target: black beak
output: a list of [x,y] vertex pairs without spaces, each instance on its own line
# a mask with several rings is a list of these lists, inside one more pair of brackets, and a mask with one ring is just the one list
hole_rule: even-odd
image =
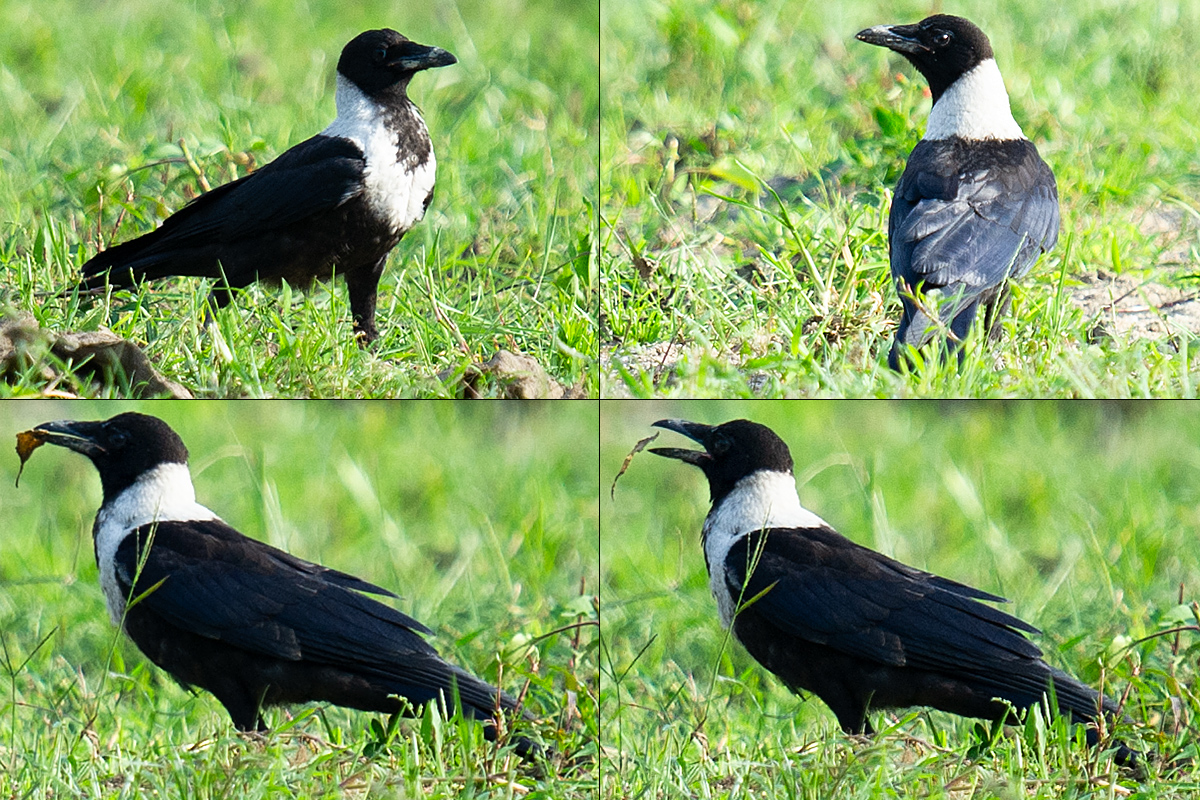
[[858,32],[855,38],[866,43],[881,46],[902,54],[916,54],[929,51],[928,49],[917,37],[919,29],[917,25],[879,25]]
[[94,422],[82,422],[66,420],[45,423],[34,427],[33,432],[39,435],[44,442],[61,446],[89,457],[105,454],[105,449],[95,442],[93,432],[98,423]]
[[457,63],[456,57],[448,51],[437,47],[422,45],[412,42],[405,42],[401,47],[395,48],[394,52],[390,52],[387,66],[406,72],[414,72],[432,68],[447,66]]
[[[679,433],[700,444],[707,447],[706,442],[713,429],[713,426],[677,419],[667,419],[654,422],[652,426],[666,429]],[[706,451],[689,450],[678,448],[650,448],[650,452],[665,457],[677,459],[696,466],[711,460],[711,455]]]

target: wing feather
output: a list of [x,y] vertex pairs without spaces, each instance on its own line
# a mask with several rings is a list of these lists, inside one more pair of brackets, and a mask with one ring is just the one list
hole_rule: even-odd
[[913,151],[895,194],[889,221],[889,238],[893,276],[909,284],[977,294],[1008,279],[1025,275],[1039,255],[1055,247],[1060,222],[1057,193],[1052,172],[1027,139],[998,143],[985,154],[957,139],[921,142]]
[[[399,658],[437,653],[419,634],[430,631],[416,620],[359,592],[390,593],[356,578],[302,560],[238,533],[220,520],[194,522],[162,522],[154,526],[153,539],[134,590],[135,597],[161,581],[160,585],[141,600],[146,608],[180,627],[257,653],[290,660],[309,659],[337,665],[374,665],[389,669]],[[151,529],[147,525],[125,539],[117,550],[118,569],[127,590],[138,567],[138,541],[146,541]]]
[[293,225],[322,212],[338,207],[362,193],[365,158],[360,148],[348,139],[317,135],[293,147],[257,171],[200,195],[163,221],[162,225],[150,233],[100,252],[83,266],[84,278],[95,276],[117,266],[135,271],[144,270],[182,250],[230,243]]
[[[763,593],[753,606],[785,632],[882,664],[942,670],[992,671],[1040,657],[1042,652],[1022,634],[1038,630],[1021,620],[978,601],[998,601],[1002,598],[914,569],[846,540],[830,530],[816,532],[775,529],[751,534],[732,548],[726,561],[726,580],[731,591],[748,599]],[[757,550],[757,564],[747,580],[745,576]]]

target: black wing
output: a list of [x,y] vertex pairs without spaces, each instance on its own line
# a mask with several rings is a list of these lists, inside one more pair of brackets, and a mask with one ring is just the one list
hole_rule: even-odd
[[233,242],[289,226],[322,212],[339,207],[361,193],[365,162],[361,148],[346,138],[317,135],[291,148],[275,160],[249,175],[218,187],[196,198],[166,219],[158,229],[144,236],[107,249],[94,257],[83,266],[84,277],[96,276],[116,266],[127,267],[136,272],[148,268],[175,250]]
[[[431,632],[414,619],[359,592],[391,595],[388,591],[347,574],[309,562],[242,535],[220,520],[185,522],[163,522],[141,528],[123,540],[116,553],[117,575],[125,592],[138,576],[134,597],[146,593],[138,604],[181,628],[263,655],[289,660],[310,660],[341,666],[385,666],[410,655],[436,655],[436,651],[418,634]],[[139,575],[138,570],[139,544],[151,543]]]
[[[735,598],[742,596],[743,613],[756,614],[783,632],[883,665],[931,670],[983,687],[1023,708],[1040,701],[1053,678],[1060,707],[1082,718],[1095,717],[1098,693],[1041,660],[1041,651],[1021,633],[1039,633],[1036,627],[978,601],[1005,602],[1003,598],[915,569],[856,544],[827,528],[815,529],[772,529],[754,533],[733,546],[726,559],[725,583]],[[1115,703],[1104,697],[1105,710],[1115,711]]]
[[1038,633],[1033,626],[978,601],[1004,602],[1003,598],[912,568],[849,541],[829,528],[817,529],[770,529],[752,534],[734,545],[726,558],[725,579],[735,599],[741,594],[744,604],[761,594],[749,607],[789,634],[865,659],[892,666],[905,666],[934,670],[987,672],[1040,657],[1042,652],[1020,632]]
[[893,277],[913,287],[940,288],[971,298],[1009,278],[1017,278],[1027,273],[1040,254],[1055,247],[1060,221],[1055,178],[1030,141],[1022,139],[968,145],[962,139],[922,140],[913,150],[895,193],[889,219],[889,250]]
[[[419,704],[447,693],[454,680],[466,712],[487,717],[497,702],[497,689],[441,658],[435,649],[417,634],[431,631],[414,619],[358,592],[392,595],[388,591],[350,575],[315,564],[244,536],[221,520],[184,522],[165,522],[144,526],[125,538],[115,552],[117,575],[123,592],[135,598],[142,611],[156,614],[174,626],[262,655],[286,660],[322,663],[395,682],[396,692]],[[517,702],[504,693],[498,699],[503,708],[513,709]],[[150,544],[138,573],[139,551]],[[136,588],[129,592],[136,575]]]

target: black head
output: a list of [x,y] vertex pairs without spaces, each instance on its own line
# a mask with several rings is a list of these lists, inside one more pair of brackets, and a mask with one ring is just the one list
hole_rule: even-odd
[[62,446],[89,457],[101,476],[105,501],[115,498],[145,472],[163,463],[187,464],[188,452],[179,436],[164,421],[152,416],[128,411],[105,421],[59,421],[42,424],[32,429],[47,443]]
[[742,478],[755,472],[766,470],[791,473],[794,466],[788,447],[769,427],[743,419],[731,421],[718,426],[712,426],[676,419],[655,421],[654,426],[677,432],[705,447],[703,451],[672,448],[651,448],[650,452],[697,466],[704,472],[709,482],[711,499],[714,504],[726,496]]
[[367,96],[378,97],[396,92],[403,93],[414,73],[427,69],[455,64],[457,60],[452,54],[440,48],[417,44],[390,28],[364,32],[353,39],[343,49],[337,67],[339,73],[359,87]]
[[948,15],[934,15],[912,25],[879,25],[859,32],[855,37],[860,41],[889,48],[907,58],[927,80],[935,103],[945,90],[959,77],[987,59],[993,58],[993,52],[987,37],[978,27],[964,18]]

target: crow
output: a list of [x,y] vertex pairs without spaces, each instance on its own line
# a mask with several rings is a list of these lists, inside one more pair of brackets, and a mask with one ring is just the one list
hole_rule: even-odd
[[923,348],[943,327],[951,331],[945,352],[953,353],[966,338],[980,306],[985,308],[985,325],[989,338],[999,334],[999,322],[1011,302],[1008,283],[1027,274],[1039,256],[1055,247],[1061,221],[1055,177],[1012,116],[1008,96],[987,36],[966,18],[937,14],[913,25],[876,26],[857,33],[858,40],[888,48],[907,58],[927,80],[934,100],[923,138],[913,150],[894,194],[889,219],[890,269],[904,308],[888,361],[890,368],[900,371],[902,360],[909,364],[910,348]]
[[[1059,712],[1073,722],[1115,721],[1120,714],[1116,703],[1044,661],[1040,649],[1025,636],[1040,631],[1023,621],[983,603],[1006,602],[1003,598],[908,566],[848,540],[799,502],[789,447],[768,427],[742,419],[715,426],[668,418],[653,425],[676,432],[702,445],[705,449],[651,448],[653,453],[699,467],[708,479],[712,504],[702,527],[702,541],[711,587],[722,623],[754,658],[794,692],[811,691],[826,703],[846,734],[873,734],[867,715],[870,710],[926,706],[968,717],[1016,723],[1018,712],[1039,704],[1053,690]],[[1140,756],[1117,741],[1115,759],[1137,769]],[[1088,725],[1088,741],[1098,743],[1096,727]]]
[[[519,714],[517,700],[440,657],[421,636],[432,632],[415,619],[364,595],[395,596],[392,592],[351,575],[304,560],[240,533],[195,499],[184,442],[163,420],[131,411],[104,421],[58,421],[41,424],[29,432],[36,441],[58,445],[88,457],[100,474],[104,497],[93,527],[96,560],[108,613],[147,657],[181,683],[209,691],[224,705],[235,727],[244,731],[266,731],[262,707],[316,701],[367,711],[392,713],[433,702],[483,721],[485,738],[496,740],[499,714]],[[514,738],[517,753],[529,759],[541,749],[525,737]]]
[[379,337],[375,319],[378,284],[389,254],[408,230],[422,219],[433,195],[436,163],[425,121],[405,91],[418,71],[457,63],[455,57],[443,49],[414,43],[392,29],[364,31],[345,46],[337,65],[336,118],[323,132],[295,146],[260,169],[199,196],[165,220],[157,230],[100,252],[83,265],[80,291],[130,287],[139,282],[183,274],[217,279],[210,301],[218,308],[231,302],[234,290],[258,281],[276,285],[282,280],[302,288],[340,273],[347,282],[355,336],[364,345]]

